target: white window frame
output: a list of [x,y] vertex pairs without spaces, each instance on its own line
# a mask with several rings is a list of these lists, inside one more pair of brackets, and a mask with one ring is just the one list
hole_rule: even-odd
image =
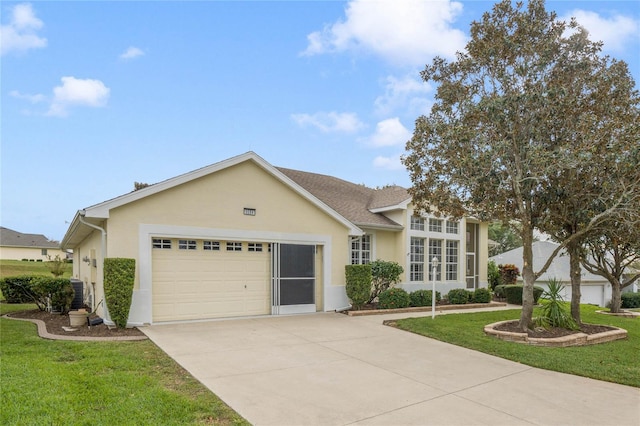
[[425,220],[424,218],[420,216],[412,215],[410,219],[410,229],[413,230],[420,231],[424,231],[425,229]]
[[351,237],[350,242],[350,260],[351,264],[368,264],[371,262],[372,246],[372,234],[366,234],[361,236],[355,237]]
[[197,250],[197,244],[196,240],[179,239],[178,242],[178,249],[181,250]]
[[448,281],[457,281],[458,279],[459,260],[460,250],[459,251],[460,243],[458,240],[446,240],[445,247],[445,279]]
[[436,268],[436,281],[442,281],[443,247],[444,242],[442,239],[430,238],[428,245],[428,267],[429,281],[433,280],[432,268],[433,270],[432,260],[435,256],[438,260],[438,264]]
[[446,223],[446,233],[450,234],[454,234],[458,235],[459,233],[459,222],[457,221],[447,220]]
[[263,244],[261,243],[255,243],[249,242],[248,245],[248,249],[246,249],[250,252],[262,252],[263,250]]
[[218,241],[204,240],[203,243],[203,250],[208,251],[220,251],[220,242]]
[[433,232],[442,233],[443,227],[443,219],[429,218],[428,227],[429,232]]
[[168,250],[172,249],[172,239],[154,238],[152,240],[152,248],[155,249],[161,249]]
[[411,237],[410,242],[410,281],[415,282],[423,282],[424,280],[425,249],[425,238],[415,237]]
[[243,251],[242,250],[242,242],[228,242],[230,241],[226,242],[226,251],[239,252]]

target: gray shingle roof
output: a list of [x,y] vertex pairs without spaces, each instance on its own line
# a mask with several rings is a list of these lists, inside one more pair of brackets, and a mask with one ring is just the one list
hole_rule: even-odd
[[42,234],[27,234],[18,232],[4,227],[0,227],[0,245],[4,246],[21,247],[46,248],[59,248],[59,243],[50,240]]
[[399,224],[378,213],[372,213],[370,209],[394,206],[410,198],[406,190],[398,186],[392,186],[379,189],[374,189],[330,176],[300,171],[277,167],[278,170],[347,219],[358,226],[374,226],[398,228]]

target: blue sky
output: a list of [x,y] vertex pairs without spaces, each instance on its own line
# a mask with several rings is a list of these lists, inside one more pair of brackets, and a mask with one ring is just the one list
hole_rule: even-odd
[[[410,185],[408,175],[398,161],[418,116],[429,112],[434,88],[420,81],[418,72],[436,55],[449,58],[466,43],[470,23],[492,7],[493,2],[479,1],[350,1],[219,2],[215,1],[173,2],[1,2],[1,225],[12,229],[60,240],[77,210],[131,191],[135,181],[153,183],[253,150],[273,165],[331,175],[373,187],[388,184]],[[640,2],[634,1],[549,1],[546,6],[563,18],[575,15],[595,39],[604,40],[604,53],[629,62],[635,81],[640,81]]]

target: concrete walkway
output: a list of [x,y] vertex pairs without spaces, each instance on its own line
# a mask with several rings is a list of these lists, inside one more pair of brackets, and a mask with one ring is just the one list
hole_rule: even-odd
[[640,389],[538,369],[383,326],[381,322],[394,316],[351,317],[333,312],[298,316],[270,317],[150,326],[142,329],[154,342],[247,420],[256,425],[597,425],[640,426]]

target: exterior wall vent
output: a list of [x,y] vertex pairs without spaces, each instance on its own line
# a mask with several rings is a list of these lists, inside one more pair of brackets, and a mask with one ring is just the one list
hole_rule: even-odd
[[256,216],[256,209],[254,208],[247,208],[245,207],[243,211],[243,214],[249,216]]

